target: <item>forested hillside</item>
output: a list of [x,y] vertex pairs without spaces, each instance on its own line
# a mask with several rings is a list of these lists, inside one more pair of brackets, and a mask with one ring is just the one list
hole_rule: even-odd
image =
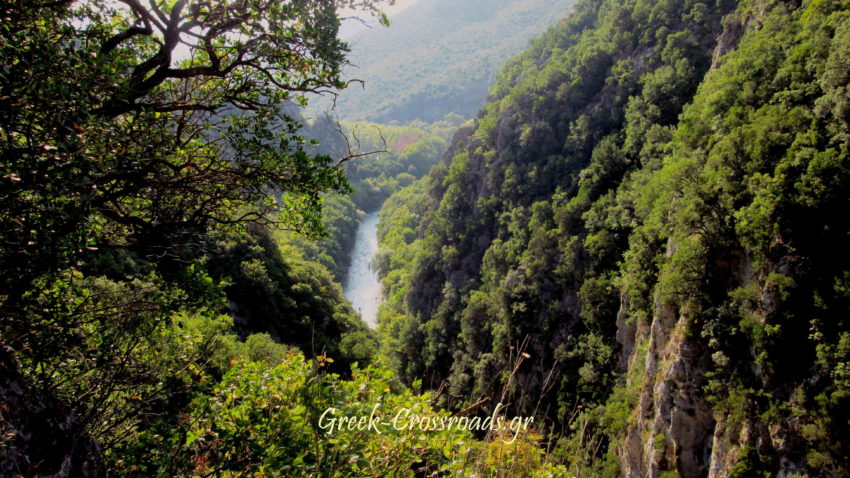
[[[429,123],[440,120],[449,112],[472,118],[482,104],[495,74],[506,60],[527,47],[528,41],[568,13],[575,0],[421,0],[393,17],[390,29],[377,27],[363,32],[351,39],[352,53],[349,58],[353,66],[346,69],[346,78],[363,80],[364,84],[355,84],[339,96],[333,105],[335,112],[346,120],[365,120],[383,123],[421,120]],[[312,111],[323,111],[331,107],[330,101],[316,101]]]
[[537,415],[558,438],[554,454],[579,476],[848,476],[850,432],[848,364],[850,360],[848,221],[850,166],[850,3],[830,0],[803,1],[588,0],[577,3],[575,12],[503,68],[489,102],[473,126],[458,131],[443,161],[424,179],[389,198],[379,228],[383,250],[380,262],[389,300],[379,314],[382,353],[405,382],[440,391],[442,404],[456,410],[489,399],[484,409],[508,400],[514,413]]
[[358,208],[365,211],[373,211],[379,209],[384,200],[401,186],[406,186],[425,175],[440,159],[446,148],[446,140],[442,137],[446,129],[443,121],[432,124],[416,123],[405,126],[395,126],[364,122],[343,121],[336,123],[328,119],[321,119],[305,129],[305,134],[319,140],[319,151],[323,152],[331,145],[329,154],[339,157],[351,156],[352,160],[344,162],[343,168],[353,190],[351,199]]

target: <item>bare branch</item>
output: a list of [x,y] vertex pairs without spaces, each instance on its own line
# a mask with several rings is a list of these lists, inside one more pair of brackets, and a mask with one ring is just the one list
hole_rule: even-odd
[[136,36],[143,35],[150,35],[154,32],[148,23],[145,27],[134,26],[121,33],[117,34],[105,42],[102,46],[100,52],[102,54],[108,54],[120,44],[125,41]]

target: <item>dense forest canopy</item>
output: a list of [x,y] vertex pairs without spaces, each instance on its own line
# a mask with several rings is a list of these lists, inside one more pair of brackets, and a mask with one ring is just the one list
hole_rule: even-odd
[[505,66],[476,125],[458,131],[444,160],[424,179],[389,198],[379,230],[388,302],[379,315],[382,353],[404,381],[441,391],[445,405],[458,410],[485,397],[511,396],[516,413],[535,413],[561,435],[556,452],[582,476],[775,476],[847,476],[848,406],[848,258],[846,251],[848,194],[848,3],[839,1],[648,1],[580,1],[573,14]]
[[[444,147],[447,124],[387,131],[389,141],[383,156],[356,162],[362,152],[310,140],[316,125],[304,125],[293,105],[304,104],[304,93],[344,87],[339,75],[348,47],[337,38],[338,7],[358,8],[366,15],[380,15],[372,1],[312,1],[292,3],[244,1],[110,2],[4,3],[0,31],[0,140],[2,144],[0,340],[0,474],[19,476],[383,476],[491,469],[518,452],[542,464],[544,453],[523,439],[510,448],[477,442],[464,430],[389,429],[385,436],[321,428],[321,416],[331,407],[344,417],[370,413],[376,400],[393,409],[414,410],[421,420],[439,422],[450,417],[432,406],[429,397],[402,386],[385,367],[373,366],[376,337],[354,313],[334,278],[344,266],[347,234],[362,208],[423,175]],[[369,179],[374,190],[357,204],[343,195]],[[367,133],[364,147],[379,149],[376,138]]]

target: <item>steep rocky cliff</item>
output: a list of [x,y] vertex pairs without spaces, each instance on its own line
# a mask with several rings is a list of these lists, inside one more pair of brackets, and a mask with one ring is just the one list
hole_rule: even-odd
[[[842,212],[850,205],[850,99],[850,20],[847,1],[772,1],[710,2],[672,1],[587,1],[577,4],[576,12],[505,67],[474,129],[457,135],[442,165],[410,193],[410,201],[426,204],[414,238],[384,241],[395,253],[413,259],[389,271],[389,291],[410,290],[389,303],[382,316],[386,355],[405,379],[451,390],[450,406],[509,393],[513,412],[538,415],[560,437],[557,449],[581,476],[846,476],[847,464],[850,335],[846,318],[850,307],[850,256],[843,245],[850,236],[850,222]],[[411,227],[398,208],[389,210],[385,221]]]

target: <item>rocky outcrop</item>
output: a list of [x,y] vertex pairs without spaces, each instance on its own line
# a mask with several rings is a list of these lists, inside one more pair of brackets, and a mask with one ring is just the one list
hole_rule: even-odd
[[0,346],[0,432],[4,436],[0,441],[0,476],[81,477],[107,477],[106,467],[98,443],[89,437],[76,417],[58,400],[50,394],[33,386],[20,374],[18,365],[7,348]]
[[[630,378],[630,387],[637,392],[637,404],[623,444],[620,448],[621,475],[628,478],[661,477],[667,476],[720,478],[730,476],[737,465],[747,460],[749,450],[758,455],[777,457],[778,476],[792,476],[802,470],[793,458],[801,445],[793,423],[784,420],[781,424],[766,425],[755,413],[733,417],[712,407],[705,397],[706,373],[712,370],[710,352],[699,336],[698,326],[689,322],[686,306],[656,303],[654,317],[650,324],[635,324],[627,321],[629,302],[623,296],[617,320],[617,339],[622,347],[621,366]],[[759,0],[753,3],[747,14],[732,13],[723,18],[723,31],[716,39],[710,71],[717,69],[723,62],[724,55],[736,49],[746,33],[759,27],[772,2]],[[731,284],[746,285],[756,280],[752,265],[747,257],[736,257],[737,268],[731,272]],[[780,305],[774,290],[762,285],[759,310],[753,312],[762,317],[768,316]],[[776,273],[789,274],[784,259],[774,268]],[[673,254],[674,246],[668,243],[667,258]],[[754,374],[764,381],[768,380],[756,369]],[[643,349],[637,345],[646,342],[647,346]]]
[[[645,382],[637,385],[640,392],[634,423],[627,429],[626,444],[621,453],[623,475],[628,478],[659,477],[666,471],[675,471],[684,477],[706,476],[710,464],[711,442],[715,427],[715,421],[709,405],[701,395],[704,379],[701,366],[703,353],[702,348],[689,340],[686,333],[688,320],[685,314],[678,314],[672,306],[660,307],[645,337],[636,337],[636,341],[649,340],[643,365],[645,372],[636,378]],[[633,360],[643,358],[636,355]],[[640,365],[632,362],[631,367]]]
[[713,52],[710,71],[714,70],[720,65],[725,54],[737,48],[745,33],[750,30],[757,28],[765,15],[768,11],[771,3],[769,0],[758,0],[755,4],[749,15],[743,17],[737,13],[732,13],[723,18],[723,30],[717,39],[715,48]]

